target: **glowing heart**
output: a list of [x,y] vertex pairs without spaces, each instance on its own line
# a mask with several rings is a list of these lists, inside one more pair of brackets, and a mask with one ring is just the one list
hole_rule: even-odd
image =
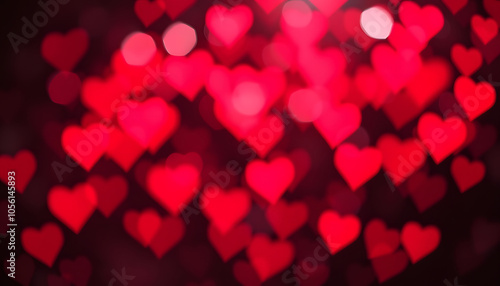
[[82,228],[90,217],[94,212],[98,203],[95,189],[89,184],[86,183],[77,185],[71,190],[68,189],[62,186],[56,186],[49,191],[47,202],[50,212],[66,225],[75,233],[79,233]]
[[73,158],[81,166],[88,172],[93,167],[106,151],[109,143],[109,137],[107,129],[99,124],[93,124],[84,129],[77,126],[69,126],[64,129],[62,136],[62,145],[65,152]]
[[64,243],[64,237],[60,228],[54,223],[49,222],[43,225],[40,230],[30,227],[24,229],[21,234],[21,242],[23,247],[26,252],[51,268]]
[[470,76],[480,68],[482,63],[482,56],[478,49],[473,48],[467,49],[462,45],[456,43],[452,48],[451,53],[451,57],[458,70],[465,76]]
[[184,164],[174,168],[158,165],[151,168],[147,176],[147,186],[149,194],[161,205],[168,211],[174,215],[179,214],[184,207],[195,195],[200,182],[199,171],[195,166],[188,164]]
[[439,229],[434,226],[429,226],[422,228],[418,223],[414,222],[407,222],[403,228],[401,234],[401,243],[408,254],[412,263],[416,263],[431,253],[437,248],[439,244],[441,239],[441,235]]
[[287,157],[281,157],[275,159],[268,163],[261,160],[254,160],[249,163],[245,171],[245,177],[249,186],[271,204],[275,204],[290,185],[292,183],[295,172],[293,164]]
[[169,105],[159,98],[151,98],[142,103],[136,103],[133,108],[126,109],[127,114],[118,117],[118,121],[121,127],[130,137],[135,139],[142,147],[149,149],[151,153],[155,153],[174,132],[177,128],[179,124],[179,112],[174,106]]
[[496,98],[496,93],[494,88],[487,82],[481,82],[477,84],[474,81],[467,77],[461,76],[455,82],[454,89],[455,97],[460,105],[471,121],[477,118],[491,108],[495,104]]
[[318,231],[329,249],[331,254],[333,255],[340,251],[355,241],[359,236],[361,229],[361,224],[358,218],[352,215],[347,215],[342,217],[334,211],[329,210],[322,213],[318,221]]
[[474,32],[479,38],[484,45],[487,45],[498,33],[498,25],[493,19],[489,18],[490,19],[485,19],[482,17],[478,15],[474,15],[471,19],[471,23],[472,29]]
[[438,164],[444,160],[462,145],[466,139],[467,135],[467,130],[463,121],[457,117],[451,117],[443,121],[437,114],[431,113],[424,113],[421,117],[418,123],[417,130],[420,139],[434,161]]
[[209,71],[210,71],[213,64],[213,60],[210,54],[203,50],[198,50],[193,52],[187,57],[181,57],[171,56],[167,57],[163,63],[163,69],[165,72],[165,80],[187,98],[192,101],[203,87],[208,78]]
[[[211,188],[210,191],[205,191],[208,198],[206,207],[202,211],[223,236],[226,234],[241,220],[246,216],[250,209],[251,205],[251,200],[249,195],[245,189],[234,189],[227,192],[217,189]],[[212,192],[216,192],[215,196],[211,195]]]
[[208,9],[206,16],[206,24],[211,33],[212,33],[227,47],[231,47],[240,39],[244,36],[253,24],[253,13],[246,5],[239,5],[229,9],[221,5],[213,5]]
[[332,149],[336,147],[358,129],[361,123],[361,115],[359,109],[353,104],[346,103],[335,107],[329,107],[324,109],[320,117],[314,121],[314,126],[327,142]]
[[334,163],[339,172],[354,192],[356,190],[361,186],[376,175],[380,169],[382,162],[382,153],[375,148],[370,148],[370,147],[359,150],[355,145],[349,144],[342,144],[337,149],[334,156]]

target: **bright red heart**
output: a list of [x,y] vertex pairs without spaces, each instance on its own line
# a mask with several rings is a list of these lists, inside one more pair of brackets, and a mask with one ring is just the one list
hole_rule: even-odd
[[145,27],[147,27],[160,18],[164,12],[161,6],[157,1],[141,0],[137,0],[134,5],[134,11]]
[[498,34],[498,25],[494,20],[490,18],[486,19],[479,15],[474,15],[471,19],[471,24],[473,32],[477,35],[483,44],[486,45]]
[[324,107],[323,111],[320,117],[314,121],[314,125],[318,131],[325,139],[331,148],[333,149],[358,129],[361,123],[361,114],[358,108],[354,104],[346,103],[335,107]]
[[335,212],[331,210],[328,210],[322,213],[318,221],[318,231],[328,247],[332,256],[355,241],[359,236],[361,229],[361,224],[358,218],[353,215],[348,215],[341,217]]
[[139,242],[145,247],[149,245],[157,233],[160,227],[162,222],[161,218],[155,210],[150,208],[140,212],[133,210],[127,211],[123,217],[123,222],[125,230],[135,239]]
[[109,217],[119,205],[123,202],[127,195],[128,191],[128,185],[126,180],[122,176],[116,175],[107,179],[97,175],[93,175],[86,181],[93,186],[97,196],[98,203],[97,207],[101,213],[103,213],[105,217]]
[[197,94],[203,87],[208,78],[209,73],[213,65],[213,60],[211,54],[203,50],[196,50],[187,57],[170,56],[165,59],[162,65],[165,72],[165,80],[173,87],[191,101],[193,101]]
[[252,230],[249,224],[242,224],[235,227],[227,233],[223,235],[212,225],[209,226],[207,235],[210,242],[221,257],[224,262],[226,262],[249,245],[252,239]]
[[222,5],[213,5],[208,10],[206,14],[206,25],[211,33],[227,47],[231,47],[240,39],[244,36],[251,27],[253,23],[253,14],[250,8],[244,5],[239,5],[229,9]]
[[247,256],[251,264],[257,273],[261,281],[264,281],[283,270],[292,263],[294,256],[294,249],[292,244],[287,241],[279,241],[273,242],[265,234],[256,234],[247,249]]
[[427,42],[436,35],[442,28],[444,24],[444,19],[442,14],[440,10],[436,7],[431,5],[427,5],[421,8],[415,2],[409,1],[403,1],[399,6],[399,16],[402,22],[406,28],[415,29],[415,33],[424,33]]
[[185,225],[183,221],[179,218],[171,217],[167,217],[162,220],[160,225],[154,237],[151,241],[149,246],[154,253],[157,258],[160,259],[166,253],[182,240],[185,232]]
[[382,154],[378,149],[369,147],[360,150],[353,144],[346,143],[339,146],[334,155],[334,165],[353,191],[355,191],[378,173],[382,163]]
[[48,207],[52,214],[56,217],[73,231],[78,234],[87,221],[93,214],[97,206],[98,202],[96,192],[92,185],[85,183],[77,185],[71,190],[63,186],[55,186],[48,192],[47,199]]
[[21,234],[21,242],[23,247],[26,252],[46,265],[51,267],[62,247],[64,242],[64,237],[62,231],[55,223],[50,222],[43,225],[40,230],[30,227],[24,229]]
[[401,234],[401,243],[409,256],[412,263],[416,263],[431,253],[438,247],[441,237],[440,231],[437,227],[433,226],[429,226],[422,228],[418,223],[414,222],[409,222],[404,225]]
[[396,51],[386,44],[379,44],[373,48],[371,55],[371,61],[374,68],[377,72],[385,81],[394,93],[399,92],[419,71],[422,65],[420,56],[414,51],[408,50]]
[[233,189],[226,192],[216,187],[208,189],[204,194],[207,199],[206,201],[206,205],[202,210],[205,215],[218,230],[222,236],[226,234],[246,216],[250,210],[251,204],[251,198],[247,191],[243,189]]
[[475,48],[466,49],[463,45],[459,44],[455,44],[451,50],[451,58],[453,62],[462,75],[469,76],[476,72],[481,66],[483,60],[480,51]]
[[36,159],[30,151],[26,150],[21,150],[13,157],[6,155],[0,156],[0,173],[1,171],[0,179],[4,184],[8,185],[8,173],[14,171],[15,173],[15,190],[22,194],[29,183],[36,170],[37,166]]
[[284,240],[286,239],[306,223],[308,216],[308,209],[306,204],[301,202],[295,202],[288,204],[285,201],[281,200],[274,205],[269,206],[266,212],[266,217],[269,223],[276,233],[280,239]]
[[473,80],[462,75],[461,77],[457,78],[455,82],[454,89],[455,97],[460,105],[471,121],[477,118],[491,108],[495,104],[496,98],[496,90],[487,82],[481,82],[476,84]]
[[292,162],[286,157],[279,157],[268,163],[261,160],[252,160],[247,166],[245,172],[245,177],[247,182],[250,187],[271,204],[275,204],[280,198],[293,181],[295,170]]
[[93,124],[84,129],[74,125],[69,126],[64,129],[61,140],[62,146],[66,153],[72,157],[75,161],[87,171],[89,171],[101,157],[105,153],[109,143],[109,137],[108,130],[104,128],[99,124]]
[[156,98],[151,98],[141,103],[136,103],[136,106],[128,109],[128,115],[118,116],[118,121],[121,127],[127,134],[138,142],[144,148],[149,148],[150,152],[154,154],[176,130],[179,124],[179,113],[176,107],[172,105],[168,105],[163,99],[155,97]]
[[485,168],[484,164],[480,161],[475,161],[471,162],[464,156],[458,156],[452,161],[451,168],[451,173],[461,193],[463,193],[476,185],[482,181],[485,175]]
[[87,50],[89,41],[88,33],[84,29],[78,28],[70,31],[65,35],[58,33],[49,33],[44,39],[41,46],[41,53],[45,60],[57,69],[71,71],[80,60]]
[[174,215],[179,214],[186,204],[193,198],[196,193],[200,183],[200,172],[197,167],[190,164],[184,164],[174,168],[167,166],[162,166],[158,165],[151,168],[147,176],[147,188],[150,195],[162,206],[168,211]]
[[364,237],[367,253],[367,258],[372,259],[394,253],[398,249],[399,245],[399,232],[394,229],[388,230],[383,220],[377,219],[372,219],[366,226],[364,232]]
[[420,117],[417,128],[418,135],[423,144],[435,162],[439,164],[461,146],[467,138],[467,129],[463,121],[457,117],[451,117],[444,120],[435,113],[427,112]]

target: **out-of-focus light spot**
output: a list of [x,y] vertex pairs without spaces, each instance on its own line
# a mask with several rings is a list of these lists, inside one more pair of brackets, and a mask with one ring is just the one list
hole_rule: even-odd
[[75,73],[65,71],[61,71],[52,78],[48,84],[48,91],[50,99],[55,103],[65,105],[72,103],[77,98],[80,91],[81,83],[80,79]]
[[361,27],[364,32],[370,37],[376,39],[386,39],[390,35],[394,21],[392,17],[389,12],[382,8],[377,6],[375,6],[365,10],[361,13],[360,22]]
[[126,62],[130,65],[141,66],[146,64],[152,59],[156,52],[156,46],[152,37],[144,33],[136,32],[126,37],[122,43],[121,51],[124,58]]
[[232,98],[232,103],[235,109],[242,114],[250,116],[256,115],[261,111],[265,104],[266,100],[265,96],[262,90],[258,84],[250,82],[245,82],[238,85],[235,89]]
[[323,103],[318,93],[312,90],[308,89],[301,89],[291,94],[288,101],[288,107],[296,119],[303,122],[311,122],[318,118],[321,114],[323,109]]
[[190,26],[181,22],[176,22],[168,27],[165,31],[163,35],[163,43],[167,51],[170,55],[177,56],[184,56],[188,54],[196,45],[197,41],[196,31]]
[[283,7],[282,13],[284,21],[290,26],[299,28],[304,27],[308,25],[312,19],[312,13],[311,9],[307,4],[302,1],[288,1]]

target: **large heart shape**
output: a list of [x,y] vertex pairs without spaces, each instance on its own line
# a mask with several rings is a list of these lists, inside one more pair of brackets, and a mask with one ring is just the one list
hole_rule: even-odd
[[69,126],[64,129],[61,140],[62,146],[66,153],[70,155],[74,160],[88,172],[102,156],[105,153],[109,143],[109,135],[108,130],[104,128],[99,124],[96,123],[91,125],[84,129],[74,125]]
[[292,162],[286,157],[279,157],[268,163],[261,160],[252,160],[247,166],[245,172],[245,177],[248,185],[271,204],[275,204],[283,194],[293,181],[295,170]]
[[65,35],[58,33],[50,33],[43,40],[41,48],[41,52],[44,59],[57,69],[71,71],[80,60],[87,50],[89,41],[88,33],[83,29],[77,28],[70,31]]
[[353,215],[347,215],[342,217],[337,213],[331,210],[328,210],[322,213],[318,221],[318,231],[329,249],[332,256],[355,241],[359,236],[361,229],[361,224],[358,218]]
[[459,148],[465,141],[467,137],[467,129],[463,121],[457,117],[451,117],[443,121],[436,113],[427,112],[420,117],[417,128],[418,135],[423,144],[437,165]]
[[401,234],[401,243],[408,254],[412,263],[416,263],[431,253],[438,247],[441,237],[440,231],[437,227],[433,226],[429,226],[422,228],[418,223],[414,222],[407,222],[403,228]]
[[369,147],[360,150],[353,144],[346,143],[339,146],[334,155],[334,165],[353,191],[357,190],[361,186],[376,175],[379,171],[382,163],[382,154],[378,149]]
[[250,8],[244,5],[239,5],[229,9],[222,5],[213,5],[208,10],[206,14],[206,24],[210,32],[227,47],[231,47],[246,34],[253,24],[253,14]]
[[52,214],[56,217],[73,231],[78,234],[87,221],[94,212],[98,204],[96,192],[93,186],[87,183],[83,183],[77,185],[71,190],[63,186],[55,186],[48,192],[47,199],[48,207]]
[[[216,187],[215,187],[205,191],[205,197],[208,198],[205,206],[202,210],[205,215],[218,230],[223,235],[227,234],[228,232],[246,216],[250,209],[251,205],[251,198],[247,191],[243,189],[235,189],[224,192]],[[213,191],[217,194],[215,196],[211,195]]]
[[325,139],[331,148],[333,149],[357,130],[361,123],[361,114],[358,108],[354,104],[346,103],[335,107],[324,107],[323,111],[320,117],[314,121],[314,125],[318,131]]
[[43,225],[40,230],[30,227],[24,229],[21,234],[21,242],[23,247],[26,252],[46,265],[51,267],[62,247],[64,242],[64,237],[60,228],[54,223],[49,222]]
[[197,167],[190,164],[184,164],[176,167],[162,166],[158,165],[151,168],[147,176],[147,189],[150,195],[161,205],[168,211],[174,215],[178,215],[188,202],[188,201],[192,199],[196,193],[200,183],[200,172]]
[[471,121],[477,118],[491,108],[495,104],[496,98],[496,90],[487,82],[481,82],[477,84],[471,79],[462,75],[461,77],[457,78],[455,82],[454,89],[455,97],[460,105]]
[[179,124],[179,113],[176,107],[172,105],[168,105],[163,99],[155,97],[156,98],[151,98],[141,103],[136,103],[135,107],[127,109],[127,114],[123,114],[123,116],[118,115],[118,121],[120,126],[127,134],[138,142],[143,148],[149,148],[150,152],[154,154],[176,130]]

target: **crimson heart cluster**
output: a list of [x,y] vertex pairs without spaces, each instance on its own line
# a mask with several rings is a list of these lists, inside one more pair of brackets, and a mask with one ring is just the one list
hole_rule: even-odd
[[[23,18],[21,28],[12,28],[7,37],[16,55],[9,61],[2,113],[6,123],[0,159],[0,179],[8,186],[9,172],[15,171],[18,225],[16,258],[17,276],[4,278],[6,285],[310,285],[488,285],[499,284],[500,244],[500,176],[496,90],[500,80],[497,67],[500,50],[500,0],[469,1],[225,0],[207,1],[139,0],[128,3],[68,3],[48,0],[32,18]],[[4,211],[0,233],[7,232],[7,215]],[[47,13],[47,28],[35,15]],[[0,205],[5,211],[12,200],[1,200]]]

